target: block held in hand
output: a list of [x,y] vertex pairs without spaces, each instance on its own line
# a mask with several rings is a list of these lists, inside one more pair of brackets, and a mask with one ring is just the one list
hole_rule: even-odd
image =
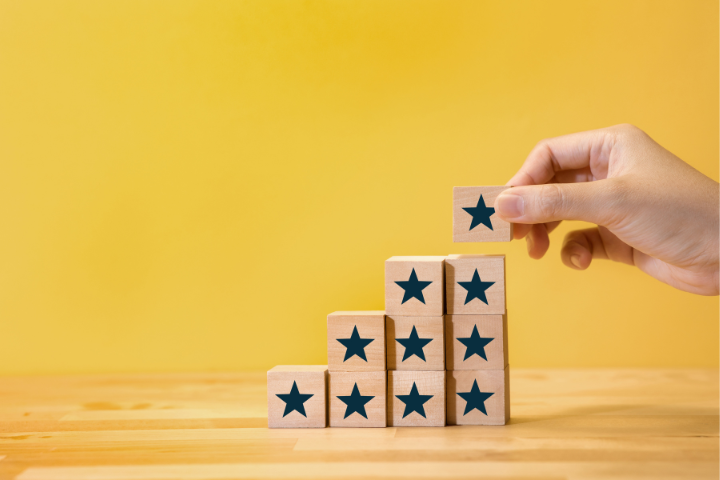
[[500,193],[511,187],[503,186],[475,186],[471,187],[454,187],[453,192],[453,242],[509,242],[512,238],[512,224],[501,219],[494,209],[495,200]]

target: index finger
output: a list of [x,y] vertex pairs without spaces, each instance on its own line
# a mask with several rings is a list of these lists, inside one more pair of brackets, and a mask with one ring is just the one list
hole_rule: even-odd
[[609,156],[609,149],[606,143],[608,129],[601,129],[570,134],[540,141],[533,149],[518,172],[507,182],[508,186],[542,185],[549,182],[560,172],[572,170],[592,169],[594,178],[602,178],[606,176]]

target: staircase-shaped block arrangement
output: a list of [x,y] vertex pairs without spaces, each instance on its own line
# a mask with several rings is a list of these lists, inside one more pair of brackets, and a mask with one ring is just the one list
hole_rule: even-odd
[[[505,255],[393,256],[385,262],[385,311],[342,311],[331,313],[327,319],[327,366],[278,366],[268,371],[268,422],[270,428],[337,427],[378,427],[468,425],[504,425],[509,421],[510,411],[505,265]],[[453,207],[454,223],[454,241],[509,241],[512,236],[512,225],[495,218],[492,206],[497,195],[508,187],[455,187]]]

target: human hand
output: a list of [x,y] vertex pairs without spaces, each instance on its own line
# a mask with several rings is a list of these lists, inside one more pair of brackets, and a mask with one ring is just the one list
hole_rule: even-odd
[[640,129],[630,125],[619,125],[603,129],[572,134],[541,141],[532,151],[519,171],[506,185],[513,186],[498,196],[495,203],[496,214],[514,224],[514,239],[526,237],[529,256],[539,259],[549,250],[549,234],[563,220],[580,220],[595,223],[598,227],[573,231],[566,235],[561,252],[562,261],[566,266],[579,270],[586,270],[593,259],[608,259],[636,266],[645,273],[680,290],[703,295],[718,295],[719,241],[719,185],[659,145]]

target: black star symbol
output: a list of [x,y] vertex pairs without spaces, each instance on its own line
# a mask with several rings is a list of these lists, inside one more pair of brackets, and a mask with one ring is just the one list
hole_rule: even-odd
[[405,410],[402,418],[404,418],[413,412],[416,412],[426,419],[425,409],[423,405],[433,397],[433,395],[420,395],[414,381],[411,391],[409,395],[396,395],[397,398],[405,404]]
[[487,359],[484,347],[495,338],[484,337],[480,337],[476,324],[474,326],[470,337],[460,338],[456,338],[467,347],[463,361],[471,357],[472,355],[476,354],[486,360]]
[[368,418],[366,413],[365,406],[368,402],[376,397],[373,396],[362,396],[360,393],[356,383],[355,382],[351,395],[347,396],[337,396],[337,398],[347,405],[346,411],[344,417],[345,418],[356,412],[363,416],[364,418]]
[[280,399],[286,403],[286,405],[283,416],[284,417],[293,411],[296,411],[307,418],[304,407],[304,403],[310,398],[313,397],[313,394],[300,394],[295,380],[289,394],[276,394]]
[[463,415],[466,415],[474,409],[478,410],[484,414],[487,415],[484,403],[487,399],[493,395],[494,393],[481,392],[475,379],[470,392],[458,392],[457,394],[466,401],[466,406]]
[[405,347],[405,350],[402,361],[404,361],[413,355],[415,355],[424,361],[426,361],[423,348],[425,346],[433,340],[432,338],[419,338],[415,325],[413,327],[410,336],[406,339],[395,338],[397,339],[395,340]]
[[408,281],[396,281],[395,283],[405,290],[402,304],[413,298],[415,298],[425,304],[425,302],[422,290],[432,283],[431,281],[419,281],[413,267],[410,277]]
[[492,224],[490,218],[495,212],[495,208],[486,206],[481,194],[476,207],[472,207],[462,208],[473,217],[469,231],[481,224],[483,224],[491,230],[493,230]]
[[355,325],[350,338],[346,339],[338,339],[336,340],[346,347],[346,353],[343,361],[346,361],[353,356],[356,355],[367,362],[367,360],[364,348],[369,344],[375,340],[373,339],[364,339],[360,337],[356,326]]
[[482,301],[487,305],[488,303],[485,293],[486,290],[492,286],[496,282],[482,282],[479,276],[477,269],[476,269],[470,282],[458,282],[458,284],[468,291],[465,301],[465,304],[476,298]]

